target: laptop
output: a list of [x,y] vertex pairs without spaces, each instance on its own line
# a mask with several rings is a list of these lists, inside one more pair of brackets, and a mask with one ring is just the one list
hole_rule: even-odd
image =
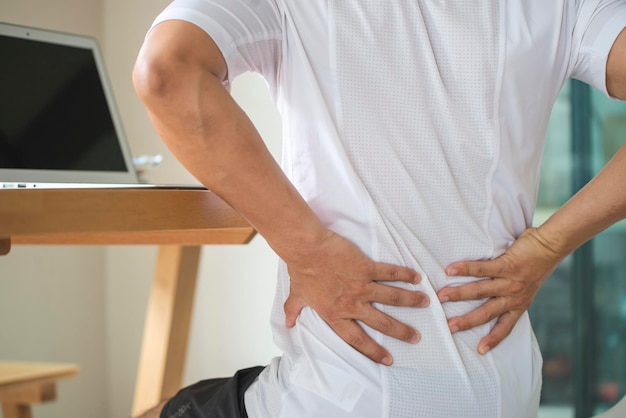
[[159,186],[140,183],[123,129],[97,41],[91,37],[22,26],[0,22],[0,133],[0,189],[7,188],[144,187],[201,188],[201,186]]

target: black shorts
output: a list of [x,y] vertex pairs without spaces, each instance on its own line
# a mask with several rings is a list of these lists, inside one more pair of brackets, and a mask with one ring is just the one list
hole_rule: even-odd
[[259,366],[238,371],[232,378],[223,378],[204,380],[180,390],[165,406],[160,414],[160,418],[248,418],[244,403],[244,395],[246,390],[255,380],[264,368]]

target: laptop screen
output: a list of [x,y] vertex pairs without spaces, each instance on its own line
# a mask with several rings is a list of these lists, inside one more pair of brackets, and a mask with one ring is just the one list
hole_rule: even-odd
[[91,38],[0,23],[0,127],[0,182],[76,182],[133,183],[137,181],[127,146],[96,42]]

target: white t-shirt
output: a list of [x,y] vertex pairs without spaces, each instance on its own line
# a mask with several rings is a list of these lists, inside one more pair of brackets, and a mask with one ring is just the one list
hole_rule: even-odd
[[381,310],[420,331],[423,339],[414,346],[367,329],[395,358],[392,368],[374,364],[342,341],[313,310],[305,307],[294,329],[284,327],[283,305],[290,287],[285,265],[281,265],[272,321],[275,341],[285,355],[275,359],[246,393],[246,405],[250,418],[536,417],[541,387],[541,358],[527,315],[523,316],[509,337],[484,357],[477,354],[478,343],[494,323],[451,335],[446,320],[477,308],[482,301],[439,304],[436,293],[439,289],[478,280],[472,277],[449,278],[443,269],[453,261],[487,259],[499,256],[531,222],[535,205],[544,136],[553,103],[566,80],[574,76],[605,92],[605,64],[610,47],[626,23],[626,2],[619,0],[447,0],[175,0],[154,22],[180,18],[200,26],[215,40],[227,61],[230,80],[248,70],[263,75],[283,117],[284,127],[283,169],[325,225],[352,241],[374,260],[408,266],[423,274],[422,284],[400,286],[428,293],[432,304],[426,309],[380,306]]

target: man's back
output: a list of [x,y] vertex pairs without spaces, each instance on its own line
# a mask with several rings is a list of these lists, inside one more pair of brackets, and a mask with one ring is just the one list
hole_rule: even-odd
[[[476,354],[477,341],[488,332],[489,324],[456,334],[449,331],[446,319],[469,312],[481,302],[437,303],[436,291],[445,286],[466,283],[477,278],[447,278],[443,268],[453,261],[492,258],[501,254],[530,223],[534,206],[543,136],[552,104],[565,79],[573,73],[585,78],[583,45],[593,55],[606,45],[583,41],[587,23],[599,1],[577,2],[532,0],[473,2],[460,1],[327,0],[202,1],[206,13],[224,17],[213,21],[196,20],[216,41],[228,63],[231,79],[247,69],[262,73],[274,93],[285,122],[284,169],[295,186],[326,226],[352,241],[374,260],[407,266],[423,274],[422,284],[404,287],[428,293],[432,306],[423,310],[385,306],[378,308],[421,332],[422,342],[413,346],[368,330],[391,353],[395,360],[393,367],[382,367],[363,357],[338,337],[312,309],[304,309],[294,329],[284,327],[283,305],[289,294],[289,278],[284,264],[281,269],[273,318],[275,339],[286,355],[273,361],[245,396],[250,417],[442,417],[535,416],[540,390],[540,358],[527,315],[523,316],[509,338],[485,356]],[[587,71],[597,75],[597,67]]]
[[[407,266],[423,274],[422,284],[403,286],[428,293],[432,304],[427,310],[381,306],[381,310],[420,331],[421,342],[413,346],[368,330],[395,358],[391,368],[359,363],[358,354],[348,349],[310,309],[302,312],[295,330],[274,327],[279,343],[286,353],[279,368],[288,370],[288,395],[283,394],[279,412],[270,408],[266,416],[299,416],[298,407],[307,410],[306,416],[477,417],[497,416],[503,407],[525,416],[536,414],[540,385],[540,357],[526,316],[519,324],[509,343],[485,357],[476,353],[477,342],[488,332],[489,324],[460,334],[450,334],[446,318],[463,314],[477,307],[480,302],[439,305],[435,293],[443,286],[464,283],[475,278],[449,279],[443,269],[452,261],[490,258],[501,253],[527,225],[533,208],[533,177],[513,187],[503,164],[516,155],[501,148],[508,146],[508,136],[502,136],[500,121],[509,117],[510,109],[499,110],[504,57],[500,2],[408,2],[404,1],[316,2],[312,5],[289,1],[283,3],[285,20],[280,81],[276,90],[286,124],[284,166],[292,181],[327,226],[351,240],[375,260]],[[274,316],[279,319],[289,290],[287,274],[283,270]],[[526,148],[541,149],[541,137],[530,135]],[[264,399],[263,380],[251,389]],[[337,393],[346,394],[328,405],[315,398],[333,399]],[[502,386],[516,393],[503,401]],[[513,195],[527,199],[523,208]],[[526,134],[526,127],[514,126]],[[556,93],[562,80],[553,86]],[[504,183],[493,181],[500,175]]]

